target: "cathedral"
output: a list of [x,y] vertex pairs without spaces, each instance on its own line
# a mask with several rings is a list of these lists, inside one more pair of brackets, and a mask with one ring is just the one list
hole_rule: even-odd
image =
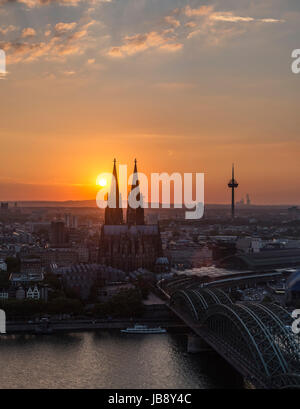
[[[122,200],[119,191],[119,186],[116,165],[116,160],[114,160],[113,173],[114,184],[109,195],[115,194],[116,207],[111,208],[107,205],[105,212],[105,222],[101,229],[100,245],[98,263],[110,266],[120,269],[126,272],[130,272],[142,267],[151,270],[155,268],[157,259],[161,258],[163,253],[162,248],[160,233],[158,225],[149,225],[145,224],[144,209],[142,206],[135,208],[130,207],[128,200],[126,216],[126,224],[123,217]],[[137,202],[140,198],[138,173],[136,160],[135,159],[133,177],[131,187],[131,192],[135,189]]]

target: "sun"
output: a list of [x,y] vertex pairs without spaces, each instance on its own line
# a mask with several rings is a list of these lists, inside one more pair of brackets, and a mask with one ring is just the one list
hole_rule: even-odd
[[96,181],[96,184],[100,186],[100,187],[104,187],[107,186],[108,183],[107,179],[106,179],[102,177],[98,177]]

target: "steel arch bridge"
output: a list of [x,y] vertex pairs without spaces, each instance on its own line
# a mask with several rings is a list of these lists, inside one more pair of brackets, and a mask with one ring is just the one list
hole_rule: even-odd
[[175,291],[170,298],[170,308],[179,316],[204,340],[233,366],[247,379],[255,386],[261,388],[300,388],[300,347],[299,340],[291,330],[292,318],[286,310],[274,304],[239,303],[234,304],[225,292],[216,288],[204,289],[191,288]]

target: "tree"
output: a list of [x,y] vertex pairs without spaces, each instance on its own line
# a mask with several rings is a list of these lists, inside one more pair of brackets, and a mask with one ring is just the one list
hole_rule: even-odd
[[73,314],[77,315],[82,313],[83,311],[83,306],[81,302],[79,300],[71,299],[61,297],[52,300],[46,305],[46,309],[47,313],[52,314]]
[[10,274],[8,272],[4,272],[0,271],[0,288],[3,287],[3,288],[7,288],[9,285],[9,278]]
[[137,281],[137,285],[141,293],[143,299],[147,299],[149,295],[151,286],[150,283],[141,277],[139,277]]
[[131,289],[129,290],[123,290],[113,297],[108,303],[108,308],[111,315],[122,317],[138,316],[142,314],[143,310],[143,306],[142,299],[141,295],[139,291],[135,289]]
[[20,259],[15,257],[7,257],[5,261],[7,265],[7,269],[8,273],[19,272],[20,270]]
[[123,290],[111,298],[108,302],[96,304],[94,308],[94,314],[99,317],[111,316],[118,317],[130,317],[139,316],[143,314],[144,308],[141,295],[139,291],[135,289],[131,289],[129,290]]
[[271,303],[272,302],[272,298],[268,295],[267,295],[263,298],[262,302],[265,303]]
[[47,274],[46,275],[44,281],[45,284],[48,284],[49,287],[55,290],[61,290],[62,288],[61,282],[58,277],[55,274],[49,273]]
[[45,311],[45,303],[40,300],[33,300],[29,299],[23,300],[9,299],[2,301],[1,306],[5,311],[8,317],[29,317],[35,314],[40,314]]

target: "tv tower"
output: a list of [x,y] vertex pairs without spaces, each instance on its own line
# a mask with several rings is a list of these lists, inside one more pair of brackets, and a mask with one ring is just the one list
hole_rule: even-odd
[[236,217],[235,216],[235,197],[234,192],[237,187],[238,187],[238,183],[237,182],[234,178],[234,163],[232,166],[232,179],[229,181],[228,186],[231,190],[232,192],[232,199],[231,206],[232,218]]

